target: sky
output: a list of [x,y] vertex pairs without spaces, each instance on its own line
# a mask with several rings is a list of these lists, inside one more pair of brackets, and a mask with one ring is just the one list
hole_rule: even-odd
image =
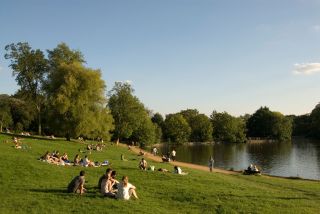
[[9,61],[4,59],[5,45],[20,42],[28,42],[32,48],[45,51],[56,47],[59,43],[64,42],[71,48],[82,52],[88,67],[101,70],[109,91],[116,81],[130,81],[135,90],[135,94],[147,108],[164,115],[186,109],[197,109],[202,113],[210,115],[214,109],[219,112],[225,111],[235,116],[254,113],[260,106],[267,106],[273,111],[297,115],[309,113],[320,100],[320,0],[172,0],[40,0],[0,0],[0,93],[13,94],[18,88],[9,65]]

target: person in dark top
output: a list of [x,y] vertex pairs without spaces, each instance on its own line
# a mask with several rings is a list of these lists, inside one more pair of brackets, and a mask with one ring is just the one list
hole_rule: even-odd
[[70,193],[78,193],[82,194],[87,190],[84,188],[85,178],[85,171],[80,171],[80,175],[75,177],[69,184],[67,190]]

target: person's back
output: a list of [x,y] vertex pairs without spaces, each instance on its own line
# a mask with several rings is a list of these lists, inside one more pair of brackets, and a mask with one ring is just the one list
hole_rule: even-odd
[[84,178],[85,172],[83,171],[81,171],[79,176],[76,176],[69,184],[67,188],[67,191],[70,193],[78,193],[82,194],[84,189],[83,184],[84,186],[85,180],[85,176]]

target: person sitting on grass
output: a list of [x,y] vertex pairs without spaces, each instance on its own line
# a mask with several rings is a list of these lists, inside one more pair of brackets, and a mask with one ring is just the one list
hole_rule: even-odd
[[102,195],[107,196],[105,197],[115,198],[117,190],[115,190],[111,187],[113,186],[115,181],[112,179],[111,174],[112,171],[109,171],[108,174],[105,174],[101,182],[101,186],[100,190]]
[[86,189],[84,188],[85,178],[85,171],[80,171],[80,175],[75,177],[69,184],[67,188],[67,191],[70,193],[79,193],[81,195],[86,192]]
[[138,156],[144,156],[146,153],[141,150],[140,151]]
[[139,163],[139,168],[142,170],[146,170],[147,168],[147,162],[143,157]]
[[73,161],[74,166],[80,165],[81,158],[80,158],[79,154],[76,154],[76,155],[74,159],[74,163]]
[[70,161],[69,161],[67,153],[64,153],[62,157],[60,158],[66,163],[70,163]]
[[82,162],[82,165],[85,167],[91,167],[95,166],[94,162],[89,160],[87,156],[88,155],[86,155]]
[[102,181],[106,176],[111,177],[112,169],[111,168],[107,168],[105,174],[104,174],[99,178],[98,183],[98,188],[101,189],[101,185]]
[[113,184],[112,187],[115,191],[117,189],[117,185],[119,182],[120,181],[116,180],[116,174],[117,174],[115,170],[113,170],[111,174],[111,178],[110,179]]
[[165,155],[162,155],[162,161],[165,162],[170,162],[171,160],[169,159],[171,158]]
[[138,199],[138,197],[136,193],[136,187],[129,183],[128,180],[129,182],[128,176],[123,176],[122,181],[116,186],[118,186],[118,190],[116,194],[116,198],[118,199],[129,200],[131,197],[132,196],[137,199]]
[[186,175],[189,173],[183,172],[181,168],[177,166],[174,166],[174,173],[182,175]]
[[256,165],[250,164],[246,170],[245,169],[244,174],[250,175],[253,174],[260,174],[261,172],[259,170]]

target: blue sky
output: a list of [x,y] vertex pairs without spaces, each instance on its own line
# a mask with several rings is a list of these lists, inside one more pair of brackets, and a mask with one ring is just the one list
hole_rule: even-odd
[[9,61],[3,58],[5,44],[27,41],[33,48],[45,50],[54,48],[59,42],[65,42],[73,49],[78,49],[84,54],[88,67],[101,69],[109,91],[116,81],[130,80],[138,97],[149,109],[164,114],[176,112],[188,108],[195,108],[209,116],[213,110],[226,111],[234,115],[252,113],[261,106],[268,106],[272,110],[288,114],[302,114],[310,112],[320,100],[320,0],[157,0],[90,0],[54,0],[30,0],[26,1],[0,0],[0,93],[12,94],[18,88],[8,67]]

